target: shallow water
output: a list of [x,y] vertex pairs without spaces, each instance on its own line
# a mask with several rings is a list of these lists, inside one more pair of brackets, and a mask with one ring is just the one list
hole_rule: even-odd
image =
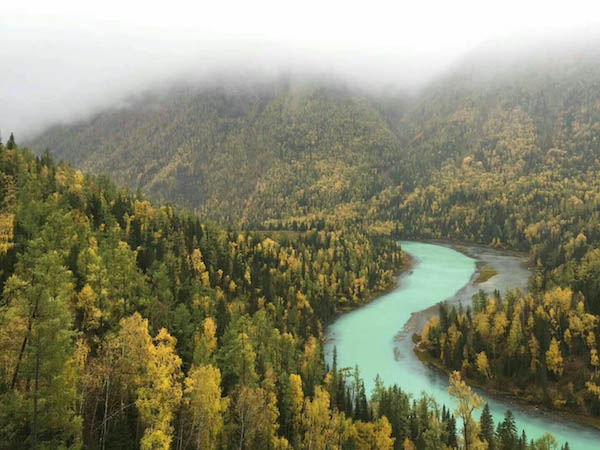
[[[477,285],[472,284],[477,260],[444,245],[415,242],[402,242],[403,248],[413,259],[413,268],[399,278],[399,287],[390,293],[380,297],[364,307],[341,316],[327,329],[326,357],[330,363],[333,349],[337,347],[338,367],[353,367],[358,364],[368,394],[373,389],[375,377],[379,375],[386,385],[397,384],[405,391],[417,396],[423,391],[434,397],[438,403],[455,406],[453,399],[448,395],[448,381],[446,376],[425,366],[417,359],[412,350],[411,329],[408,333],[404,328],[412,314],[433,306],[442,301],[461,302],[465,307],[469,304],[472,294],[481,289],[488,291],[498,290],[503,293],[508,288],[518,287],[525,290],[529,273],[526,268],[522,257],[479,247],[466,247],[466,253],[495,268],[499,273],[484,283]],[[600,446],[600,431],[547,415],[508,401],[489,398],[480,392],[488,403],[496,423],[502,419],[505,411],[510,408],[515,415],[519,429],[524,428],[529,438],[539,438],[546,432],[552,432],[561,444],[568,440],[571,450],[598,450]],[[425,315],[421,314],[415,319],[416,328],[420,327]]]

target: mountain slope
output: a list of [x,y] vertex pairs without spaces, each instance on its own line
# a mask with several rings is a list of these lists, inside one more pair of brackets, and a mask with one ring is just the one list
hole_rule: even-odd
[[119,111],[108,111],[78,125],[54,127],[33,143],[39,152],[47,144],[53,154],[95,172],[112,172],[119,180],[141,188],[159,201],[172,201],[195,208],[204,216],[224,222],[240,220],[251,227],[310,227],[322,221],[368,224],[373,232],[388,234],[395,231],[404,237],[442,238],[477,242],[530,251],[550,272],[570,260],[570,244],[580,233],[587,238],[587,250],[600,244],[600,236],[590,218],[595,217],[600,189],[596,174],[600,166],[600,60],[598,51],[564,52],[553,58],[521,55],[509,64],[466,62],[432,84],[411,101],[369,97],[356,89],[336,87],[332,83],[255,85],[189,87],[137,101]]
[[239,86],[180,87],[162,95],[150,95],[133,101],[129,106],[100,113],[88,121],[74,125],[53,127],[29,144],[40,152],[47,146],[54,156],[96,173],[108,172],[118,181],[140,189],[159,201],[169,201],[199,210],[203,216],[225,222],[242,218],[259,223],[267,218],[303,215],[310,211],[321,211],[343,202],[364,200],[393,180],[398,175],[388,171],[384,178],[374,174],[383,171],[398,154],[398,141],[383,115],[363,96],[333,85],[280,83],[274,86],[249,85]]
[[[364,415],[342,396],[330,399],[330,392],[346,391],[346,375],[334,371],[335,385],[328,381],[322,349],[323,329],[336,313],[370,300],[375,294],[394,285],[394,275],[406,262],[396,241],[376,242],[353,230],[318,231],[264,234],[227,230],[166,206],[158,208],[102,178],[87,176],[65,164],[55,165],[49,157],[40,158],[11,144],[9,149],[0,143],[0,399],[0,449],[19,450],[35,448],[94,449],[152,448],[166,450],[181,438],[185,448],[287,449],[304,437],[304,428],[298,429],[301,413],[292,408],[290,381],[295,383],[295,399],[316,397],[321,413],[370,435],[383,418]],[[389,438],[393,430],[404,440],[406,432],[388,423],[380,434]],[[247,411],[251,403],[250,420],[238,421],[238,411]],[[197,417],[210,417],[198,426]],[[350,428],[346,439],[356,440]]]
[[589,55],[585,58],[569,58],[551,63],[542,61],[532,62],[523,61],[516,67],[492,73],[482,67],[479,71],[458,71],[432,85],[419,99],[400,123],[400,133],[404,138],[411,162],[424,169],[438,169],[445,161],[460,165],[465,157],[471,157],[474,163],[480,162],[486,169],[503,170],[517,164],[523,173],[538,171],[558,157],[563,158],[562,165],[575,165],[579,168],[586,167],[585,159],[594,158],[598,155],[598,124],[600,117],[600,56]]
[[[50,130],[39,139],[38,151],[46,141],[53,153],[94,171],[111,171],[122,180],[141,187],[160,200],[180,201],[219,221],[240,220],[252,226],[329,229],[328,219],[343,221],[352,230],[389,233],[408,238],[436,238],[477,242],[527,251],[538,268],[523,303],[532,312],[527,320],[512,320],[527,332],[513,334],[523,360],[535,361],[535,366],[522,364],[532,384],[544,387],[556,354],[571,358],[565,365],[587,364],[586,377],[573,386],[554,364],[553,387],[574,411],[583,398],[586,413],[599,416],[598,358],[600,299],[600,179],[600,61],[595,56],[569,57],[552,62],[531,61],[516,68],[490,72],[459,71],[431,85],[410,104],[391,107],[348,89],[310,85],[236,89],[217,87],[196,90],[189,88],[139,100],[121,110],[104,112],[87,123]],[[460,346],[451,368],[477,368],[481,346],[474,341],[464,353]],[[509,359],[504,349],[489,358],[493,371],[515,378],[519,376],[501,367]],[[566,289],[563,310],[578,314],[558,314],[551,296],[556,286]],[[492,319],[500,325],[515,316],[510,301],[505,312]],[[496,328],[498,343],[507,340],[511,331],[505,324]],[[389,110],[404,112],[395,117]],[[577,317],[588,322],[583,328]]]

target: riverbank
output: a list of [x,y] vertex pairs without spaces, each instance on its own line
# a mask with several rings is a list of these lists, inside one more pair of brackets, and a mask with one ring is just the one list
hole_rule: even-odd
[[442,239],[426,239],[414,241],[417,242],[424,242],[449,247],[468,256],[473,257],[469,252],[469,249],[476,248],[494,251],[499,254],[511,255],[515,256],[526,257],[530,256],[527,252],[514,249],[502,246],[503,247],[492,247],[486,244],[463,241],[453,241]]
[[[475,293],[480,289],[491,293],[500,280],[494,277],[507,278],[506,274],[499,265],[494,266],[489,254],[501,254],[521,260],[521,264],[530,271],[531,267],[525,254],[508,250],[497,250],[478,245],[470,245],[445,241],[427,241],[439,245],[443,245],[476,260],[476,269],[466,286],[447,301],[450,305],[470,304],[471,298],[467,298],[469,294]],[[552,407],[540,401],[532,401],[510,390],[491,386],[480,380],[468,377],[463,374],[463,379],[470,385],[480,390],[490,397],[517,405],[521,408],[529,411],[533,414],[538,414],[550,418],[557,415],[563,420],[575,422],[584,426],[590,426],[596,429],[600,429],[600,418],[563,409]],[[438,314],[438,304],[412,314],[403,331],[397,335],[405,337],[413,333],[412,337],[418,336],[427,321]],[[421,350],[415,345],[413,350],[417,358],[429,368],[448,376],[450,372],[437,360]],[[494,272],[492,276],[482,278],[482,271],[485,267]],[[527,290],[527,285],[522,282],[515,286],[523,291]]]
[[[530,273],[527,269],[525,257],[491,249],[467,248],[469,252],[499,269],[497,275],[478,285],[470,282],[476,279],[476,260],[445,245],[405,241],[400,244],[412,258],[411,267],[400,275],[397,288],[361,307],[344,314],[326,328],[324,352],[327,363],[331,365],[335,348],[337,357],[337,367],[350,370],[358,366],[367,393],[373,392],[378,378],[387,386],[398,385],[405,392],[417,398],[424,392],[434,397],[439,404],[443,404],[452,409],[456,406],[456,399],[449,395],[447,375],[422,363],[414,352],[413,342],[405,337],[410,337],[416,329],[408,330],[414,313],[437,314],[437,303],[450,299],[451,303],[469,305],[472,297],[481,288],[488,292],[499,291],[503,296],[509,288],[519,287],[522,291],[526,290]],[[582,450],[597,450],[600,439],[600,433],[596,428],[546,414],[542,415],[532,407],[522,407],[518,404],[484,395],[485,401],[489,403],[491,413],[496,423],[502,421],[506,410],[512,410],[519,428],[524,428],[529,438],[537,439],[550,431],[561,443],[568,442],[572,448]],[[401,336],[397,332],[404,329],[408,331]]]
[[[486,396],[494,398],[501,401],[518,405],[522,409],[527,409],[533,414],[552,418],[559,416],[561,420],[575,422],[584,426],[589,426],[600,431],[600,418],[576,413],[571,411],[553,408],[540,402],[533,402],[525,400],[521,397],[509,391],[494,388],[476,379],[461,374],[464,381],[470,386],[484,392]],[[413,337],[415,355],[422,363],[430,369],[449,377],[451,371],[444,367],[439,360],[429,355],[426,351],[419,348],[420,337],[415,333]]]
[[[466,306],[470,304],[473,296],[481,290],[491,293],[497,290],[504,294],[509,289],[519,289],[526,293],[531,268],[526,254],[504,249],[493,249],[477,244],[457,243],[449,241],[435,240],[427,240],[426,243],[442,246],[456,251],[475,260],[475,270],[471,275],[466,285],[459,290],[453,295],[445,300],[447,304],[458,306],[462,304]],[[427,321],[439,313],[437,304],[413,313],[401,331],[395,336],[398,342],[410,335],[411,332],[420,332]],[[484,267],[488,269],[488,276],[482,277]]]
[[403,275],[414,269],[414,265],[415,263],[409,254],[403,250],[402,251],[403,256],[401,268],[396,272],[393,275],[394,280],[389,285],[382,289],[376,291],[370,292],[364,302],[350,305],[345,308],[341,308],[336,311],[332,320],[332,322],[336,320],[343,315],[353,312],[362,307],[367,305],[379,297],[384,296],[392,292],[398,288]]

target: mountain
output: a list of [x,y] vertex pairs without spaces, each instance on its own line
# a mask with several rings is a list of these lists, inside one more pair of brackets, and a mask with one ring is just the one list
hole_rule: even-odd
[[535,58],[508,63],[490,69],[490,63],[478,65],[468,61],[434,83],[422,93],[401,122],[399,132],[403,137],[411,162],[425,169],[438,169],[445,163],[451,162],[460,165],[465,157],[471,157],[476,165],[480,161],[484,168],[492,170],[503,170],[516,164],[525,172],[540,171],[548,161],[560,158],[562,165],[579,164],[579,168],[586,167],[585,161],[598,155],[597,124],[599,120],[600,82],[600,53],[592,52],[584,55],[576,54],[559,59]]
[[199,211],[202,216],[226,223],[232,220],[259,224],[268,219],[328,211],[338,204],[363,201],[386,186],[399,183],[400,177],[394,162],[400,152],[398,139],[386,117],[398,116],[403,103],[375,103],[367,95],[332,82],[294,82],[287,80],[271,84],[249,83],[223,83],[197,87],[188,85],[175,87],[160,94],[149,94],[135,98],[125,106],[101,112],[90,119],[73,125],[54,126],[28,144],[39,152],[47,148],[55,158],[66,160],[83,169],[96,173],[109,173],[116,181],[139,189],[157,201],[176,203]]
[[[404,405],[389,422],[369,408],[358,376],[352,381],[334,366],[327,376],[321,348],[322,328],[336,313],[368,301],[373,294],[390,286],[404,259],[396,242],[377,236],[463,240],[529,252],[536,269],[528,293],[479,298],[472,309],[440,310],[440,318],[428,323],[420,344],[448,370],[458,369],[470,378],[504,387],[520,380],[541,388],[529,393],[541,404],[598,417],[600,410],[598,375],[600,243],[600,64],[593,54],[507,65],[498,70],[466,64],[436,81],[413,98],[385,98],[327,81],[185,85],[140,96],[77,124],[54,126],[30,144],[95,173],[108,173],[160,202],[175,202],[228,225],[228,230],[167,206],[157,208],[128,191],[117,189],[104,177],[86,176],[64,164],[54,165],[48,155],[36,158],[11,146],[1,147],[0,170],[4,205],[0,219],[0,264],[4,286],[0,315],[0,342],[5,346],[0,392],[9,415],[0,413],[0,429],[24,446],[38,415],[34,406],[39,398],[71,426],[39,416],[40,434],[53,445],[78,441],[127,448],[161,439],[169,445],[176,433],[224,447],[285,448],[316,437],[314,423],[335,424],[339,434],[320,436],[358,448],[378,435],[388,448],[422,438],[429,423],[444,425],[432,447],[453,446],[454,417],[443,413],[419,424],[409,437],[406,424],[418,415],[397,388],[374,393],[377,403]],[[187,418],[197,413],[217,418],[213,440]],[[32,392],[32,377],[41,379],[41,391]],[[234,221],[261,232],[237,231]],[[40,340],[52,345],[46,353]]]
[[139,98],[119,109],[101,112],[87,122],[53,127],[30,144],[39,152],[48,147],[52,155],[95,173],[107,172],[161,202],[170,201],[196,210],[204,217],[223,222],[240,222],[250,227],[304,229],[335,222],[369,227],[367,232],[411,238],[442,238],[482,243],[530,252],[555,279],[573,278],[562,271],[572,256],[572,249],[579,234],[587,239],[582,254],[600,245],[595,219],[600,205],[600,186],[596,174],[600,164],[600,54],[596,46],[578,48],[568,44],[555,53],[538,48],[510,56],[491,53],[485,59],[477,52],[413,97],[374,95],[363,90],[329,80],[219,83],[199,87],[190,85]]
[[600,243],[600,238],[595,228],[600,186],[596,175],[600,164],[600,57],[572,58],[552,63],[522,65],[519,69],[495,74],[455,73],[431,86],[404,115],[397,128],[402,141],[404,172],[414,174],[414,189],[386,188],[371,205],[381,220],[401,219],[405,235],[479,242],[532,252],[534,259],[553,269],[570,259],[564,245],[583,232],[591,249]]
[[[520,177],[560,169],[561,177],[588,171],[598,155],[600,112],[600,57],[594,46],[580,51],[566,44],[559,53],[542,52],[537,47],[524,54],[490,56],[480,50],[414,96],[398,95],[379,95],[329,79],[305,79],[281,78],[275,81],[219,81],[184,84],[134,97],[119,107],[103,111],[78,123],[52,126],[28,144],[40,154],[47,148],[55,158],[65,160],[94,173],[108,173],[118,182],[140,190],[159,203],[170,202],[196,210],[203,217],[226,223],[233,221],[261,228],[268,221],[344,220],[354,222],[367,216],[387,222],[399,220],[404,212],[398,209],[414,189],[447,182],[445,175],[452,167],[458,178],[472,169],[497,180],[505,188]],[[468,238],[488,243],[495,237],[506,243],[505,236],[490,236],[487,231]],[[411,234],[420,234],[415,220]],[[523,247],[524,243],[515,241],[510,245]]]

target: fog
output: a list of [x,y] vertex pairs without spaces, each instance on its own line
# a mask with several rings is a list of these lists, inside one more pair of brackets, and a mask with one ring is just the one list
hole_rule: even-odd
[[305,0],[301,2],[265,1],[184,2],[175,0],[154,5],[147,1],[126,1],[80,2],[59,0],[51,2],[33,1],[0,5],[0,130],[4,138],[13,130],[18,141],[28,138],[52,122],[79,120],[104,107],[117,105],[128,95],[183,79],[201,80],[216,74],[232,74],[239,77],[274,77],[282,72],[329,74],[372,89],[392,88],[413,91],[423,86],[439,74],[451,69],[467,56],[489,45],[498,56],[518,49],[526,40],[560,43],[556,37],[575,32],[583,41],[597,38],[600,25],[600,3],[576,0],[566,2],[510,0],[498,1],[465,0],[443,1],[374,1],[364,2]]

